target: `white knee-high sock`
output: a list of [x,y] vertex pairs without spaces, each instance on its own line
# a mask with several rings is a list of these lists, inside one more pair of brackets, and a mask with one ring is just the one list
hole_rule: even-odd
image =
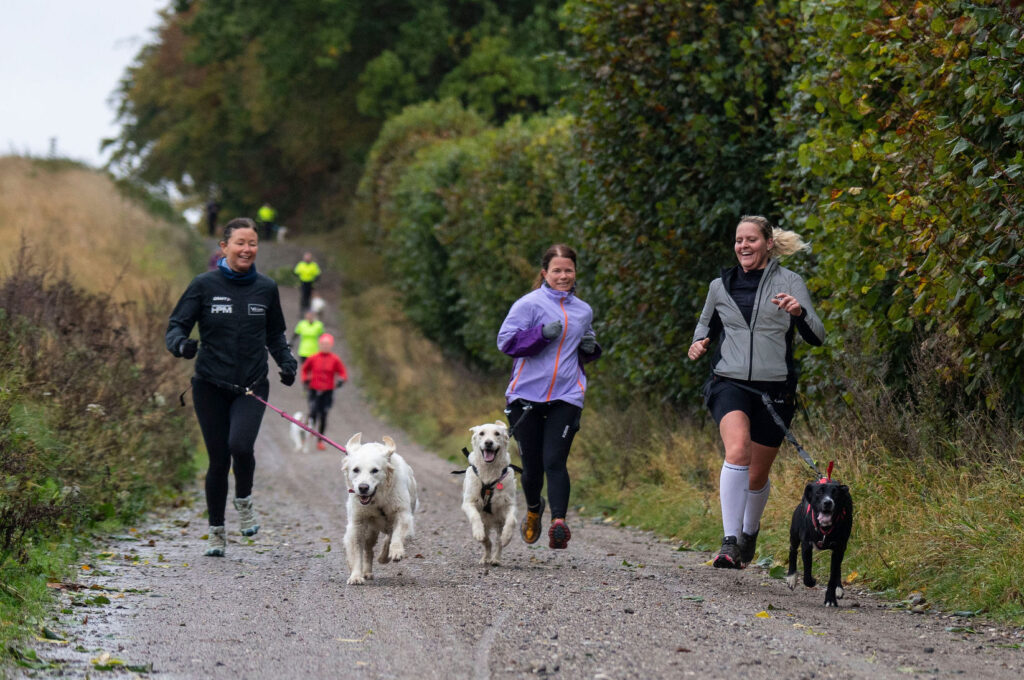
[[762,489],[756,491],[748,489],[746,493],[746,504],[743,519],[743,532],[749,535],[753,535],[759,529],[760,521],[767,503],[769,497],[771,484],[769,479]]
[[749,483],[749,467],[730,464],[726,462],[722,468],[720,478],[720,495],[724,536],[732,536],[739,537],[742,526],[747,498],[746,495]]

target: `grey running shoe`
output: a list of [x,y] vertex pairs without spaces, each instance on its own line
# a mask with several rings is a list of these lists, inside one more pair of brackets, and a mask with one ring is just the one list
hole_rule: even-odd
[[714,557],[713,564],[714,568],[732,568],[737,569],[741,568],[740,559],[740,550],[735,536],[727,536],[723,538],[721,549]]
[[759,533],[759,529],[752,534],[748,534],[742,531],[739,539],[740,555],[740,563],[744,567],[751,563],[754,557],[757,539]]
[[204,555],[222,557],[225,555],[226,545],[226,537],[225,528],[222,524],[221,526],[210,526],[207,539],[207,548]]
[[260,525],[256,523],[255,515],[253,507],[252,497],[251,495],[245,498],[236,498],[233,500],[234,506],[239,514],[241,534],[245,536],[253,536],[258,532]]

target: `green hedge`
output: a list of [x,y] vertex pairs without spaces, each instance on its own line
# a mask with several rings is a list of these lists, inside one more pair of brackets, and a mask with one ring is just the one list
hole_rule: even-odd
[[807,278],[830,333],[826,347],[804,351],[804,389],[818,400],[870,386],[876,378],[919,399],[915,379],[950,412],[980,405],[1022,410],[1024,268],[1021,237],[1024,102],[1022,8],[1000,3],[838,2],[714,2],[570,0],[562,11],[572,50],[566,66],[575,77],[574,117],[514,121],[489,131],[453,102],[412,107],[388,123],[371,156],[361,194],[395,263],[394,274],[411,315],[430,337],[486,368],[506,365],[492,340],[508,304],[526,289],[546,244],[567,240],[580,250],[580,294],[593,304],[605,355],[601,370],[615,376],[605,391],[630,396],[637,389],[675,404],[693,404],[708,365],[683,359],[708,282],[734,260],[730,245],[739,215],[759,212],[804,235],[815,248],[792,265]]
[[[786,90],[787,105],[778,115],[779,135],[789,141],[778,156],[773,189],[790,220],[812,237],[819,257],[813,286],[827,319],[847,336],[848,345],[871,347],[865,367],[894,385],[905,383],[920,353],[927,353],[949,394],[965,390],[974,403],[1022,409],[1024,281],[1021,214],[1024,209],[1024,88],[1023,8],[995,1],[934,3],[857,1],[806,3],[798,47],[800,69]],[[802,201],[781,201],[786,196],[802,197]]]

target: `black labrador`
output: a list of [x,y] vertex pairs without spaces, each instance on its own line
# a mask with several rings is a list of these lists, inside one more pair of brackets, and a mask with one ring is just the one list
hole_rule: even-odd
[[820,550],[832,550],[830,575],[825,597],[825,607],[838,607],[837,598],[843,598],[843,589],[841,585],[841,565],[852,530],[853,518],[853,503],[848,487],[832,480],[823,479],[806,485],[802,500],[793,513],[790,534],[789,568],[786,581],[790,589],[794,589],[797,583],[796,558],[798,546],[802,548],[803,582],[806,587],[816,586],[816,581],[812,574],[812,559],[814,547]]

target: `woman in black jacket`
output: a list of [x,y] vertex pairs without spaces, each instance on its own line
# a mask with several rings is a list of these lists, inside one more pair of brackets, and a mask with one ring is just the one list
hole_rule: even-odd
[[[254,264],[258,248],[258,234],[255,223],[249,218],[235,218],[226,225],[220,246],[224,255],[215,269],[194,278],[171,314],[165,338],[167,348],[175,357],[197,358],[192,384],[194,406],[209,456],[205,487],[210,526],[206,556],[224,556],[226,545],[224,521],[229,471],[233,466],[235,478],[235,507],[239,513],[241,534],[254,536],[261,527],[256,523],[251,494],[255,467],[254,446],[265,408],[261,401],[245,396],[248,389],[265,400],[269,394],[267,350],[277,363],[282,384],[292,386],[298,366],[285,336],[286,327],[276,282],[257,272]],[[188,338],[198,322],[200,341]]]

